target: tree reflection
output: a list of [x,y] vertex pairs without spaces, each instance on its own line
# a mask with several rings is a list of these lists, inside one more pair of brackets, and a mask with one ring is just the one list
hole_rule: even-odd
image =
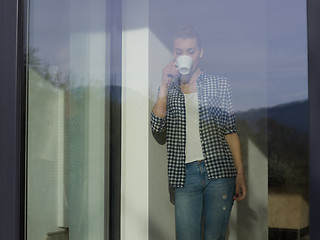
[[49,82],[54,86],[58,88],[61,88],[66,89],[70,82],[70,78],[69,73],[67,70],[63,70],[61,67],[57,66],[53,66],[48,63],[44,62],[38,55],[39,49],[34,47],[29,47],[28,51],[28,67],[32,69],[42,77]]
[[[306,101],[289,103],[282,109],[283,113],[280,120],[274,113],[277,109],[277,107],[267,109],[254,110],[238,113],[238,128],[243,138],[249,138],[253,140],[256,145],[268,158],[268,182],[269,188],[277,189],[281,191],[290,192],[300,192],[302,186],[304,189],[303,197],[307,199],[308,175],[308,151],[307,128],[306,114],[300,110],[302,104],[307,110],[307,99]],[[293,111],[298,116],[296,120],[283,122],[286,117],[285,115],[291,115]],[[268,117],[263,116],[262,111],[268,111]],[[301,117],[306,120],[301,121]],[[244,143],[247,141],[241,141]]]

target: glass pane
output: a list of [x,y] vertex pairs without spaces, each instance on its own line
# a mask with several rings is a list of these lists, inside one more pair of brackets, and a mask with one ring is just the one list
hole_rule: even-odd
[[108,120],[106,116],[107,105],[106,100],[106,84],[109,80],[109,74],[106,70],[106,60],[109,56],[106,50],[106,31],[107,27],[106,14],[106,0],[85,1],[81,0],[53,1],[29,0],[28,51],[28,119],[27,170],[26,237],[31,240],[56,239],[64,239],[85,240],[90,239],[101,240],[105,238],[106,217],[108,212],[108,206],[107,202],[108,190],[104,185],[107,180],[108,152],[106,148],[108,136]]
[[308,150],[308,77],[307,46],[307,30],[306,1],[290,0],[280,1],[272,0],[267,2],[268,36],[268,117],[267,123],[268,129],[268,147],[269,213],[269,239],[288,239],[298,235],[298,239],[308,239],[309,219],[309,194],[308,181],[309,177]]
[[[260,1],[246,0],[241,2],[232,0],[222,1],[208,1],[198,2],[190,0],[175,4],[170,1],[162,1],[150,0],[149,17],[150,28],[149,63],[150,111],[155,103],[162,78],[162,70],[173,58],[173,35],[182,25],[191,23],[199,34],[205,54],[198,64],[202,70],[228,79],[231,85],[236,116],[248,189],[247,197],[244,201],[234,204],[229,222],[228,239],[292,239],[292,235],[307,235],[309,223],[308,186],[308,144],[307,140],[308,126],[308,95],[306,12],[306,1],[295,0],[275,1]],[[170,201],[168,190],[167,161],[167,150],[165,146],[160,146],[151,136],[149,142],[150,161],[149,166],[149,219],[151,239],[175,239],[174,208]]]
[[[206,1],[201,4],[191,0],[182,5],[178,4],[173,6],[171,1],[160,2],[151,0],[150,24],[152,29],[150,55],[159,57],[150,59],[150,65],[153,69],[150,86],[153,105],[161,79],[162,68],[172,61],[173,35],[183,24],[192,23],[199,35],[204,51],[203,57],[199,63],[200,68],[207,73],[229,79],[232,91],[232,99],[235,110],[242,151],[242,157],[247,181],[248,191],[246,199],[242,202],[234,204],[230,219],[227,239],[243,240],[250,239],[267,239],[268,235],[268,168],[267,145],[267,126],[266,122],[268,101],[267,47],[268,47],[266,10],[264,1],[225,1],[221,2],[213,1]],[[151,154],[150,161],[150,216],[150,229],[151,239],[160,239],[162,235],[166,239],[174,239],[175,235],[174,217],[175,213],[168,196],[167,175],[166,148],[158,145],[154,139],[150,139],[149,150],[158,154]],[[167,11],[166,17],[159,13]]]

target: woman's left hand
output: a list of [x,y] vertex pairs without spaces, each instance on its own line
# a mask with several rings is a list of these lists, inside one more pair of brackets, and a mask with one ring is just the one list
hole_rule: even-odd
[[246,196],[247,188],[244,174],[237,174],[236,179],[236,186],[234,200],[236,200],[238,202],[243,200]]

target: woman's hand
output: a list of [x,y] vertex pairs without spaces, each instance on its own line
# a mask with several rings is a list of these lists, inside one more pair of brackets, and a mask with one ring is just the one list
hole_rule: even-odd
[[162,83],[166,85],[166,86],[171,82],[172,82],[174,78],[176,78],[180,76],[180,74],[177,68],[176,67],[176,63],[177,62],[173,61],[168,64],[168,65],[163,68],[162,73]]
[[173,61],[163,68],[162,73],[162,83],[160,86],[160,88],[156,102],[154,105],[152,110],[154,114],[161,118],[165,118],[167,111],[167,101],[168,87],[169,83],[173,81],[174,78],[179,76],[179,73],[177,69],[176,70],[176,65],[175,61]]
[[238,202],[243,200],[246,196],[247,188],[244,174],[240,174],[242,173],[238,174],[237,173],[236,180],[236,186],[234,200],[236,200]]
[[247,189],[244,172],[243,164],[241,156],[241,152],[239,136],[235,133],[232,133],[225,136],[231,151],[234,161],[237,172],[237,174],[235,182],[236,186],[234,200],[238,201],[238,202],[243,200],[246,196]]

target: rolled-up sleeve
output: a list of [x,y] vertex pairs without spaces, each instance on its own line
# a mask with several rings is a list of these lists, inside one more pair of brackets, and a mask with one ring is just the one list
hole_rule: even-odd
[[236,125],[234,110],[232,102],[232,97],[231,90],[230,86],[228,82],[226,82],[225,101],[226,105],[227,115],[225,127],[225,135],[233,133],[238,133]]
[[166,117],[164,118],[160,118],[159,116],[155,115],[153,111],[151,113],[151,127],[152,131],[159,133],[159,132],[163,132],[165,130],[166,122]]

